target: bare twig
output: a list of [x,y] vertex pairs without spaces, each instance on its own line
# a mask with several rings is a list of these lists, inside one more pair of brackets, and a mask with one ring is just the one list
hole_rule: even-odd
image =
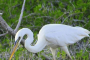
[[18,29],[20,26],[23,14],[25,3],[26,0],[24,0],[22,7],[21,13],[20,16],[19,21],[14,31],[15,33],[19,30]]
[[64,15],[69,14],[69,12],[66,12],[56,20],[60,20]]
[[74,9],[73,9],[74,11],[75,7],[73,3],[71,1],[73,0],[70,0],[70,2],[72,5]]
[[39,17],[36,18],[52,18],[54,17],[46,16],[41,16]]
[[83,20],[73,19],[74,22],[80,22],[85,23],[85,21]]
[[64,19],[62,23],[64,23],[66,19],[70,17],[78,14],[82,13],[84,12],[81,12],[77,13],[71,14]]
[[9,33],[7,31],[6,33],[0,34],[0,38],[2,36],[4,36]]
[[52,58],[47,56],[43,53],[42,54],[45,58],[45,60],[50,60]]
[[38,13],[30,13],[29,15],[22,17],[25,18],[26,18],[33,15],[41,15]]
[[18,4],[12,7],[13,8],[20,6],[20,4]]

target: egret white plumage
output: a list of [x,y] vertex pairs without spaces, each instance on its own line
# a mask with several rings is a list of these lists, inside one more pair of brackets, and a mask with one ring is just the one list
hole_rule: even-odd
[[26,28],[23,28],[18,31],[15,36],[15,39],[16,45],[10,57],[10,59],[11,59],[14,53],[17,48],[17,47],[20,43],[24,36],[25,35],[27,35],[27,37],[24,43],[25,48],[30,52],[36,53],[42,51],[45,46],[49,46],[53,56],[53,59],[56,60],[55,55],[56,48],[60,47],[61,49],[65,51],[68,56],[72,59],[70,54],[68,50],[68,47],[67,46],[75,43],[85,37],[89,37],[90,31],[88,31],[88,30],[81,27],[73,27],[68,25],[60,24],[48,24],[44,26],[43,26],[39,32],[38,36],[38,40],[36,44],[33,46],[29,45],[33,42],[34,38],[33,37],[33,33],[30,29]]

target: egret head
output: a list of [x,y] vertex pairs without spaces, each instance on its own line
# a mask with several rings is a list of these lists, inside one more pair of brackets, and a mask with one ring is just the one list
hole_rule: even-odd
[[[28,36],[29,38],[31,37],[32,40],[33,34],[32,31],[29,29],[28,28],[23,28],[21,29],[16,33],[16,35],[15,35],[15,44],[14,44],[15,45],[11,55],[10,57],[9,60],[11,60],[12,57],[14,54],[18,46],[21,43],[23,46],[25,42],[27,39]],[[30,36],[30,37],[29,36]]]

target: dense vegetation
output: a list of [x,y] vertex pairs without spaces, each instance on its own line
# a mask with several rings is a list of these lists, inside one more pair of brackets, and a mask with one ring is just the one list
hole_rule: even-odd
[[[37,39],[37,35],[41,27],[46,24],[52,23],[65,24],[73,26],[80,26],[85,28],[89,30],[90,30],[90,0],[26,0],[25,8],[23,18],[21,25],[19,29],[26,27],[31,29],[34,33],[35,42],[34,40],[33,45],[35,44]],[[11,28],[15,29],[16,26],[18,22],[19,16],[20,15],[23,2],[22,0],[0,0],[0,13],[3,13],[2,17],[3,17],[9,26],[11,26]],[[90,60],[90,51],[89,53],[90,49],[89,38],[85,38],[81,41],[76,43],[76,44],[69,46],[69,50],[73,59],[80,60]],[[14,55],[14,58],[13,56],[12,60],[16,59],[14,60],[38,60],[36,59],[41,60],[39,59],[43,60],[46,58],[43,55],[43,53],[52,59],[52,56],[50,51],[49,48],[46,47],[44,50],[38,53],[38,56],[34,55],[36,54],[30,53],[24,48],[23,49],[21,45],[20,47]],[[0,37],[0,60],[8,60],[9,57],[13,46],[14,46],[14,37],[10,36],[12,35],[7,34],[6,36]],[[62,50],[60,49],[57,50],[57,54],[56,56],[57,60],[63,59],[64,60],[69,60],[68,56],[66,55],[64,51],[60,51]],[[5,32],[0,26],[0,32],[1,34]]]

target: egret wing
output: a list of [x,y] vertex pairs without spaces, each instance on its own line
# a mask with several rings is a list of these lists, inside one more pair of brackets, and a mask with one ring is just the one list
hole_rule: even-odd
[[63,28],[58,29],[60,28],[53,30],[47,32],[49,33],[45,34],[45,36],[46,40],[50,43],[55,44],[60,46],[64,46],[72,44],[78,41],[87,36],[90,36],[87,34],[90,34],[90,32],[87,30],[83,28],[79,27],[70,27],[66,28],[63,29]]

